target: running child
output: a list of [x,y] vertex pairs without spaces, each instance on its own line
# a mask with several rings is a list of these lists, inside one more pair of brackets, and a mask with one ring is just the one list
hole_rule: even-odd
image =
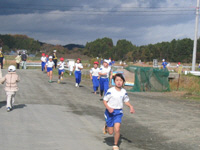
[[83,64],[82,66],[81,60],[82,59],[78,58],[74,66],[75,74],[75,82],[76,80],[75,86],[78,87],[79,87],[79,85],[81,81],[81,71],[83,68]]
[[62,57],[61,56],[60,61],[57,66],[58,66],[58,76],[59,74],[58,79],[58,83],[60,83],[60,80],[63,80],[63,76],[65,71],[64,72],[65,61],[64,63],[64,58]]
[[93,85],[94,94],[96,94],[97,90],[98,92],[99,82],[99,73],[100,69],[98,68],[98,64],[100,64],[96,61],[94,62],[94,66],[90,71],[90,78],[92,79]]
[[49,56],[49,60],[46,64],[46,68],[45,69],[47,72],[47,74],[50,79],[50,80],[47,82],[52,83],[53,72],[53,68],[55,68],[53,60],[53,57],[51,56]]
[[19,76],[16,73],[16,67],[12,65],[8,67],[8,73],[5,75],[6,76],[0,79],[0,83],[4,83],[5,82],[6,84],[5,89],[7,97],[7,103],[6,108],[7,106],[7,112],[11,111],[12,110],[15,99],[16,92],[18,91],[17,81],[18,83],[20,80]]
[[117,73],[114,77],[115,86],[109,89],[105,95],[103,99],[103,103],[106,108],[104,116],[105,116],[105,119],[106,123],[103,129],[104,134],[109,133],[111,136],[114,132],[114,141],[113,150],[119,150],[118,143],[120,136],[120,128],[123,115],[123,101],[130,109],[130,113],[134,113],[135,111],[132,105],[130,104],[128,95],[126,91],[123,87],[125,80],[123,76],[124,75]]
[[110,82],[112,79],[112,71],[110,66],[109,68],[109,60],[104,59],[103,65],[104,66],[100,68],[100,73],[99,71],[100,79],[100,96],[103,96],[103,92],[105,95],[106,93],[109,88],[109,76],[110,78]]
[[45,53],[42,53],[41,62],[41,70],[44,71],[45,70],[46,60]]

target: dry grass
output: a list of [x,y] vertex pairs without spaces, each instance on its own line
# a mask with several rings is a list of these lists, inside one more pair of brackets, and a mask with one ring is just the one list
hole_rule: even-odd
[[[178,91],[182,91],[186,94],[183,95],[186,97],[195,97],[200,99],[200,78],[195,76],[190,75],[186,76],[185,75],[181,75],[180,80],[179,87]],[[177,89],[178,80],[174,80],[170,82],[170,86],[172,91],[176,91]]]

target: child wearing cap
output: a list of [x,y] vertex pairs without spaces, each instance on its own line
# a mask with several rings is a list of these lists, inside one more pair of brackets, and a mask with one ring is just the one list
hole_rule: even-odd
[[166,69],[167,64],[169,64],[164,60],[166,59],[161,60],[164,62],[162,63],[163,69]]
[[109,68],[109,60],[104,59],[103,67],[100,68],[100,73],[99,71],[100,79],[100,96],[103,96],[103,92],[105,95],[106,93],[109,88],[109,76],[111,81],[112,77],[112,71],[110,66]]
[[41,70],[44,71],[45,70],[46,60],[45,53],[42,53],[41,62]]
[[60,80],[63,80],[64,68],[65,64],[63,56],[62,58],[61,56],[60,61],[57,66],[58,66],[58,76],[59,74],[58,79],[58,83],[60,83]]
[[109,88],[103,99],[103,103],[106,108],[104,116],[105,116],[105,119],[106,123],[103,129],[104,134],[109,133],[111,136],[114,132],[114,141],[113,150],[119,150],[118,143],[120,136],[120,128],[123,115],[123,103],[129,107],[130,109],[130,113],[134,113],[135,111],[132,105],[130,104],[128,95],[126,91],[123,87],[125,80],[123,76],[124,75],[117,73],[114,77],[115,87]]
[[49,56],[49,61],[46,63],[45,68],[45,69],[47,72],[48,77],[50,78],[49,83],[52,83],[53,72],[53,68],[55,68],[53,60],[53,57],[51,56]]
[[79,87],[79,85],[81,81],[81,71],[83,68],[83,64],[82,66],[81,60],[82,59],[78,58],[74,66],[75,74],[75,82],[76,80],[75,86],[78,87]]
[[5,82],[6,84],[5,89],[7,97],[7,110],[8,112],[12,110],[15,99],[16,92],[18,91],[17,81],[18,83],[20,80],[19,76],[16,73],[16,67],[12,65],[8,67],[8,73],[2,78],[0,78],[0,83],[4,83]]
[[96,94],[97,91],[99,86],[99,73],[100,69],[98,68],[98,64],[100,64],[96,61],[94,62],[94,66],[95,67],[91,68],[90,73],[90,78],[92,79],[93,85],[94,94]]

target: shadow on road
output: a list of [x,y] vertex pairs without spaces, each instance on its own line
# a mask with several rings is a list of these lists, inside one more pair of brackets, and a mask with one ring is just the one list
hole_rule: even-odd
[[13,109],[21,109],[28,106],[24,105],[26,104],[17,104],[19,105],[15,105],[14,104]]
[[6,101],[1,101],[0,104],[0,108],[6,105]]

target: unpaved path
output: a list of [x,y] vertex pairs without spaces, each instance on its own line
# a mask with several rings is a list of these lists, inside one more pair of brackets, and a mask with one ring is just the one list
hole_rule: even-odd
[[[6,97],[2,85],[0,85],[0,144],[1,150],[75,150],[79,149],[84,150],[112,150],[113,136],[102,135],[102,129],[104,122],[104,107],[98,96],[91,93],[92,89],[90,85],[83,85],[79,88],[74,88],[74,82],[66,78],[61,85],[55,82],[50,84],[46,75],[38,70],[18,70],[21,80],[19,84],[20,91],[17,93],[15,106],[13,112],[6,113],[5,102]],[[131,102],[134,106],[136,111],[134,115],[129,114],[128,108],[125,107],[122,127],[121,131],[120,150],[200,150],[200,102],[190,102],[182,100],[178,100],[164,96],[160,93],[130,93]],[[7,70],[3,70],[4,75]]]

